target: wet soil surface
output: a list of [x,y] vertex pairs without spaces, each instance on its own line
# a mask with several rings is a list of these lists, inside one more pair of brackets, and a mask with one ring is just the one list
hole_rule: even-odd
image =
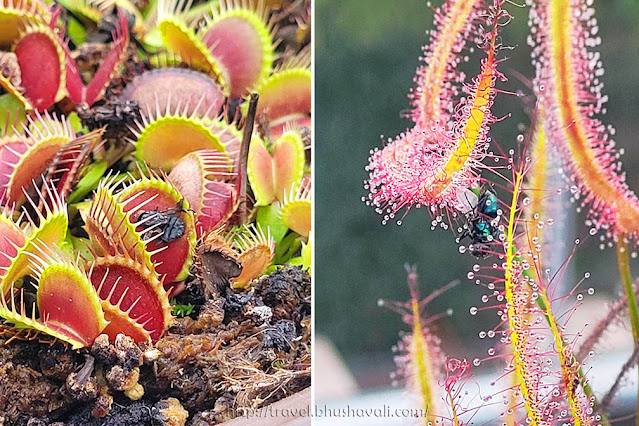
[[219,287],[205,299],[199,291],[206,286],[196,280],[177,299],[177,304],[194,306],[190,316],[177,319],[167,333],[155,345],[139,346],[123,335],[111,343],[101,335],[89,350],[73,351],[58,343],[11,340],[11,335],[0,333],[0,425],[39,426],[57,426],[184,425],[201,426],[220,423],[276,401],[310,386],[310,343],[311,288],[309,275],[297,267],[286,266],[261,279],[248,290],[233,290],[227,285]]

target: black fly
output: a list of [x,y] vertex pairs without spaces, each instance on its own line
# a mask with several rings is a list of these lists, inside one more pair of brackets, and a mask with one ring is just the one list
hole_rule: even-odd
[[184,221],[179,217],[179,213],[186,212],[183,207],[184,201],[182,200],[174,207],[161,211],[157,209],[140,212],[136,218],[136,222],[144,221],[142,225],[145,229],[143,237],[146,240],[159,236],[155,241],[155,245],[159,245],[159,241],[167,244],[182,237],[184,235],[186,228]]

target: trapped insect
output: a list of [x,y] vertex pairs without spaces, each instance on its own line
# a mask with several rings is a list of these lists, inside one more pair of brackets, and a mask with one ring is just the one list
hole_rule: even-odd
[[458,239],[459,242],[465,238],[470,238],[471,242],[469,246],[471,254],[476,257],[481,258],[485,257],[489,255],[489,244],[498,239],[499,235],[499,219],[498,200],[496,196],[488,187],[483,186],[478,196],[469,190],[460,197],[460,210],[466,215],[467,227],[464,232]]
[[137,215],[136,222],[143,222],[142,226],[147,230],[144,235],[144,239],[149,239],[159,235],[161,236],[155,242],[156,246],[161,242],[167,244],[183,236],[185,232],[186,228],[184,221],[179,216],[179,214],[186,211],[184,208],[184,200],[180,200],[175,207],[161,211],[156,209],[142,212]]

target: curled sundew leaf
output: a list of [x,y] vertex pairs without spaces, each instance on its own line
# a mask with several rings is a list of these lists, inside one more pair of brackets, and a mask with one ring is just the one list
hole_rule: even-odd
[[140,236],[145,240],[145,245],[150,254],[155,270],[167,285],[186,279],[193,261],[196,242],[196,235],[194,215],[182,194],[170,183],[154,175],[147,176],[143,173],[141,178],[125,186],[117,195],[117,200]]
[[3,0],[0,4],[0,47],[6,47],[10,46],[20,37],[20,30],[23,28],[24,22],[40,22],[42,23],[49,22],[50,17],[50,13],[45,3],[38,0]]
[[65,52],[56,34],[47,24],[29,23],[21,33],[19,39],[13,48],[17,57],[21,72],[22,86],[25,90],[24,95],[37,110],[45,110],[64,98],[65,94],[66,68]]
[[254,91],[260,95],[257,111],[257,116],[265,115],[268,119],[271,135],[275,138],[285,131],[285,125],[310,127],[311,101],[311,73],[310,69],[311,57],[310,49],[305,49],[299,54],[288,59],[275,69],[272,75],[263,81]]
[[256,198],[256,205],[269,205],[275,200],[283,200],[284,196],[292,189],[296,189],[303,176],[305,160],[304,147],[301,132],[294,130],[283,133],[274,143],[270,152],[266,148],[263,141],[258,138],[253,138],[249,151],[247,166],[248,178]]
[[255,5],[252,1],[232,0],[221,0],[218,8],[212,8],[212,15],[208,17],[206,26],[199,31],[198,35],[209,50],[223,75],[230,89],[230,97],[241,97],[247,95],[251,89],[262,84],[270,73],[274,57],[274,46],[272,40],[273,24],[267,21],[268,10],[262,0]]
[[237,208],[239,201],[235,187],[230,181],[236,178],[232,165],[227,157],[214,150],[199,150],[184,156],[169,174],[169,179],[182,196],[187,200],[189,205],[195,212],[197,234],[200,236],[225,224],[230,218]]
[[91,106],[102,97],[117,72],[117,67],[124,61],[129,43],[129,33],[126,15],[119,11],[119,24],[116,30],[113,34],[113,42],[107,55],[95,73],[92,80],[86,86],[83,82],[77,66],[68,48],[68,41],[60,41],[64,54],[64,58],[66,65],[65,79],[66,85],[66,90],[70,99],[76,104],[85,103]]
[[306,179],[297,189],[292,188],[289,194],[284,197],[281,209],[281,218],[283,223],[290,229],[304,237],[308,238],[311,228],[312,221],[311,216],[312,209],[310,180]]
[[164,44],[168,50],[178,56],[192,67],[203,71],[215,78],[219,86],[223,88],[225,95],[228,94],[228,86],[216,62],[209,51],[206,46],[187,23],[187,18],[186,13],[192,4],[193,0],[184,1],[168,0],[158,0],[158,11],[157,26],[160,32]]
[[17,157],[16,161],[0,165],[0,170],[5,169],[4,173],[9,179],[5,187],[0,186],[0,190],[4,195],[6,202],[12,202],[21,205],[26,201],[25,190],[29,189],[33,182],[38,180],[41,174],[45,172],[50,163],[61,148],[73,141],[76,137],[75,133],[65,117],[58,118],[54,115],[44,114],[45,115],[36,114],[35,119],[29,118],[28,125],[23,124],[24,137],[23,142],[26,150],[17,145],[11,148],[6,148],[9,153]]
[[113,340],[118,334],[123,332],[127,333],[137,341],[158,340],[171,323],[169,298],[163,286],[156,273],[146,265],[136,261],[125,253],[125,255],[97,257],[91,265],[90,278],[100,297],[106,318],[111,322],[104,331]]
[[[161,108],[158,104],[149,108],[142,115],[142,122],[136,122],[136,127],[131,129],[135,136],[136,154],[137,158],[152,168],[168,171],[186,154],[202,149],[214,149],[223,154],[229,155],[226,147],[220,140],[209,123],[194,113],[189,115],[185,113],[189,108],[188,103],[179,101],[175,108],[170,108],[171,100],[170,96],[165,106]],[[194,108],[196,112],[199,108],[199,104]]]
[[30,269],[34,272],[38,282],[37,288],[37,303],[39,314],[39,321],[46,327],[55,331],[71,340],[80,342],[84,347],[90,346],[98,335],[104,330],[107,325],[98,295],[84,271],[78,265],[62,258],[58,259],[49,253],[50,249],[34,242],[34,247],[38,253],[30,253]]
[[185,111],[185,115],[189,116],[196,115],[216,119],[225,101],[223,92],[214,80],[204,73],[187,69],[169,67],[151,70],[135,77],[126,87],[121,95],[121,100],[133,100],[143,107],[149,108],[153,105],[166,105],[173,110],[177,108],[182,99],[188,107]]
[[262,275],[271,263],[274,254],[275,244],[269,232],[265,235],[261,227],[252,225],[245,225],[232,231],[227,238],[231,242],[231,246],[238,254],[237,259],[242,267],[242,271],[239,276],[231,280],[232,287],[237,288],[245,288],[255,279]]
[[[424,127],[419,124],[401,135],[382,149],[375,149],[366,168],[370,172],[366,187],[370,192],[366,202],[375,208],[378,213],[383,214],[385,223],[404,207],[410,208],[414,205],[429,205],[433,214],[443,210],[451,210],[455,213],[459,202],[458,190],[465,191],[479,179],[478,169],[485,167],[482,163],[488,147],[488,128],[495,120],[490,111],[495,93],[494,85],[496,74],[495,47],[498,26],[496,22],[501,17],[488,17],[494,22],[486,57],[482,62],[480,74],[474,78],[467,98],[461,102],[449,130],[444,126],[432,126]],[[500,8],[498,13],[507,16],[507,12]]]
[[51,204],[45,203],[43,214],[37,209],[37,205],[29,199],[30,206],[35,213],[34,218],[26,214],[29,224],[23,229],[21,238],[18,234],[9,232],[4,235],[11,235],[4,241],[10,243],[13,249],[6,248],[2,252],[4,257],[10,260],[6,266],[0,264],[0,296],[6,296],[17,279],[28,273],[29,269],[29,258],[34,255],[38,255],[40,251],[37,246],[58,247],[64,242],[68,227],[68,218],[65,204],[50,185],[45,185],[46,195],[39,193],[40,198],[46,197],[51,200]]
[[625,180],[625,174],[620,172],[619,154],[611,137],[614,133],[614,128],[603,124],[598,117],[606,111],[604,105],[607,99],[602,93],[603,84],[595,83],[603,72],[602,64],[597,52],[593,52],[593,47],[599,44],[600,39],[595,36],[597,25],[591,2],[571,2],[566,0],[531,2],[531,25],[535,30],[531,39],[533,47],[533,59],[536,64],[537,74],[534,86],[545,110],[548,142],[557,145],[562,154],[567,174],[573,184],[571,190],[574,199],[581,199],[581,207],[586,207],[594,229],[604,229],[610,238],[622,235],[639,236],[639,199],[629,188]]
[[463,59],[463,51],[479,42],[479,25],[485,21],[479,18],[487,8],[485,0],[446,0],[440,8],[435,9],[435,18],[436,27],[431,33],[431,40],[424,48],[423,60],[425,64],[418,69],[415,78],[415,86],[408,97],[412,100],[413,111],[409,114],[415,123],[425,127],[446,125],[454,113],[455,100],[461,93],[461,86],[465,77],[458,66]]

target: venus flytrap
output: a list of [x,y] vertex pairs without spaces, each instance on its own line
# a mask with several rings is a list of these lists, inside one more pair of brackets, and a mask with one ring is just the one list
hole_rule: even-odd
[[[133,3],[127,0],[61,0],[68,13],[35,0],[0,1],[0,117],[11,117],[0,124],[0,323],[0,344],[24,345],[58,353],[75,365],[43,397],[63,389],[65,407],[28,401],[13,411],[13,392],[1,381],[0,410],[5,416],[9,394],[9,424],[24,416],[65,419],[87,409],[95,416],[107,416],[116,391],[133,400],[163,397],[171,391],[154,385],[182,374],[182,364],[195,355],[198,371],[217,370],[215,382],[186,381],[196,386],[179,394],[192,414],[227,388],[237,397],[233,407],[245,404],[252,409],[308,385],[310,376],[310,282],[307,272],[311,256],[311,183],[305,152],[309,146],[311,99],[310,48],[308,40],[277,40],[275,21],[286,20],[289,30],[297,23],[303,35],[308,28],[303,17],[311,10],[281,10],[262,1],[229,0],[205,3],[192,10],[187,2],[161,1],[158,27],[157,1]],[[277,198],[258,208],[254,202],[260,187],[247,187],[248,140],[258,141],[262,133],[282,141],[266,168],[255,167],[263,180],[278,178]],[[226,298],[245,304],[246,297],[258,299],[282,283],[292,291],[277,292],[275,305],[251,313],[237,308],[231,326],[224,320]],[[1,351],[38,370],[36,381],[50,378],[37,358],[40,349],[24,354],[12,348]],[[178,334],[166,334],[173,321],[172,304],[176,315],[189,315],[197,322]],[[270,343],[277,358],[273,363],[251,362]],[[278,319],[287,318],[285,342],[266,341],[279,329]],[[258,89],[264,98],[259,131],[253,132]],[[12,381],[22,400],[37,384]],[[83,368],[74,368],[81,358],[76,349],[88,354]],[[216,335],[232,336],[221,348]],[[279,42],[283,57],[274,56]],[[237,326],[248,333],[230,333]],[[36,340],[27,345],[15,340]],[[40,343],[56,344],[53,350]],[[251,104],[246,115],[243,104]],[[276,236],[280,251],[276,258]]]

